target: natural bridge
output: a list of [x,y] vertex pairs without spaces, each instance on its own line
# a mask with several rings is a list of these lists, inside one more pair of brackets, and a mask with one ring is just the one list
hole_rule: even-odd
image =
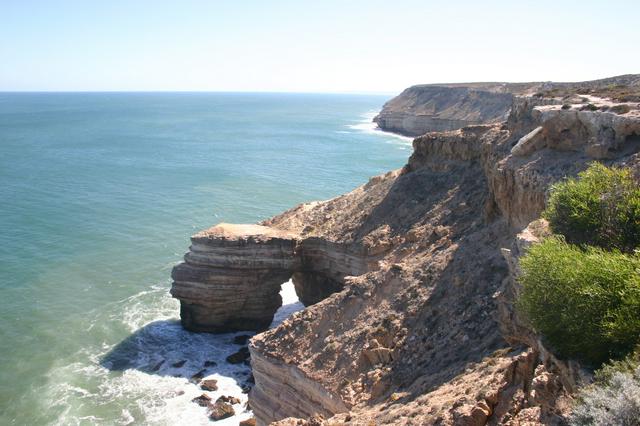
[[282,284],[292,278],[298,298],[306,306],[319,302],[331,294],[342,289],[345,276],[359,275],[367,271],[367,256],[361,249],[315,237],[301,238],[296,234],[261,225],[242,225],[222,223],[192,236],[190,250],[184,257],[184,262],[174,267],[172,274],[173,282],[171,294],[181,302],[181,318],[183,326],[187,329],[200,332],[224,332],[234,330],[263,330],[269,326],[275,313],[282,303],[279,292]]

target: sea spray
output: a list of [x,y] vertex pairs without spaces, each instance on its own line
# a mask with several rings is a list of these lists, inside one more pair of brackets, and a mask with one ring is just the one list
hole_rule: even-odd
[[[225,358],[242,347],[234,343],[234,337],[254,333],[242,332],[220,334],[192,333],[184,330],[175,316],[177,303],[166,295],[164,288],[158,287],[126,299],[113,306],[114,311],[121,309],[121,320],[135,332],[119,344],[80,351],[78,362],[53,369],[50,374],[51,389],[47,394],[48,402],[60,411],[56,424],[122,424],[143,423],[161,425],[188,424],[192,425],[209,424],[206,410],[191,401],[204,392],[214,400],[223,395],[237,397],[241,403],[234,405],[236,416],[219,421],[220,425],[236,425],[241,420],[251,417],[251,412],[246,409],[247,395],[243,391],[250,377],[250,367],[243,364],[229,364]],[[275,327],[294,312],[303,308],[296,295],[293,284],[289,281],[283,285],[280,293],[284,304],[276,313],[271,327]],[[192,377],[199,373],[205,379],[216,379],[218,388],[215,392],[203,391]],[[107,415],[95,416],[90,413],[93,406],[100,406]],[[149,298],[159,299],[156,304],[140,303]],[[165,307],[165,311],[158,311],[157,306]]]

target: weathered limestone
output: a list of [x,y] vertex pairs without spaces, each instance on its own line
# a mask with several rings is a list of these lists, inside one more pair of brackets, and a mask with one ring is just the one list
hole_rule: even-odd
[[312,237],[303,239],[296,234],[261,225],[240,225],[223,223],[192,236],[190,250],[184,257],[185,261],[174,268],[172,274],[174,282],[170,293],[181,302],[181,319],[184,327],[192,331],[221,332],[233,330],[262,330],[268,327],[276,311],[283,303],[279,294],[281,284],[292,278],[299,298],[306,306],[316,303],[344,287],[344,276],[363,274],[367,269],[365,252],[343,244],[333,243],[321,238]]
[[382,111],[373,119],[381,129],[399,133],[409,136],[417,136],[434,131],[447,131],[459,129],[470,125],[494,123],[506,119],[510,109],[513,96],[505,91],[501,84],[477,87],[461,85],[423,85],[410,87],[384,105]]
[[252,368],[256,383],[250,395],[252,409],[259,425],[265,425],[272,421],[282,419],[290,416],[307,417],[318,414],[328,417],[336,413],[345,412],[348,408],[339,396],[324,388],[322,384],[306,376],[304,372],[295,366],[273,358],[269,358],[256,349],[256,345],[260,345],[259,340],[264,337],[260,335],[253,339],[250,347],[252,355]]
[[194,331],[215,331],[264,329],[271,323],[273,315],[282,302],[279,292],[281,284],[291,277],[294,261],[295,235],[263,226],[220,224],[192,237],[190,250],[185,256],[185,262],[176,266],[172,271],[173,285],[170,293],[181,301],[181,321],[185,328]]
[[292,278],[297,294],[301,302],[306,306],[314,304],[326,298],[331,294],[341,290],[344,286],[344,277],[352,275],[359,275],[367,271],[366,253],[348,245],[328,241],[323,238],[311,237],[302,240],[297,247],[296,254],[299,260]]
[[[256,292],[266,299],[265,319],[276,303],[269,304],[277,286],[255,275],[292,275],[299,297],[309,306],[275,327],[252,338],[249,345],[256,384],[249,397],[258,424],[367,424],[393,425],[398,424],[561,424],[571,408],[571,395],[582,376],[578,365],[557,360],[512,309],[517,295],[517,259],[528,244],[535,243],[541,229],[532,226],[522,231],[544,208],[549,186],[584,169],[594,158],[603,158],[606,164],[629,166],[640,177],[640,146],[633,122],[639,111],[633,107],[594,110],[587,102],[567,108],[564,94],[551,98],[537,94],[529,97],[515,97],[507,122],[469,126],[457,130],[426,134],[414,140],[414,152],[405,168],[372,179],[365,185],[332,200],[302,204],[255,227],[224,225],[201,242],[195,235],[193,248],[175,274],[174,293],[188,307],[187,314],[200,313],[206,324],[195,323],[202,329],[215,330],[227,320],[215,316],[227,311],[226,300],[244,299],[257,306]],[[202,302],[195,293],[201,288],[206,297]]]
[[538,126],[533,130],[526,135],[519,139],[518,143],[511,149],[511,154],[519,156],[525,156],[530,154],[535,151],[544,147],[544,139],[542,134],[543,128],[542,126]]
[[[512,155],[525,157],[546,147],[560,151],[569,151],[580,152],[594,159],[605,159],[616,158],[626,149],[634,148],[629,145],[640,143],[640,112],[635,104],[633,108],[625,104],[615,104],[602,100],[606,105],[590,104],[590,108],[580,104],[551,105],[534,107],[532,113],[533,117],[540,125],[523,137],[519,141],[511,150]],[[622,114],[616,113],[616,107],[624,106],[626,113]],[[592,110],[598,108],[606,108],[606,111]]]

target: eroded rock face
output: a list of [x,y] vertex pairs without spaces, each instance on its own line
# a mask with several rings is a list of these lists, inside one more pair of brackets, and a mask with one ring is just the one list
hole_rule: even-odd
[[370,256],[365,249],[335,243],[315,237],[302,238],[298,233],[261,225],[239,225],[223,223],[192,236],[190,250],[184,257],[185,261],[174,268],[172,274],[174,281],[170,293],[181,302],[181,322],[187,330],[210,332],[225,332],[235,330],[264,330],[269,326],[275,313],[282,303],[279,293],[281,284],[292,277],[299,298],[307,306],[318,302],[343,288],[345,276],[359,275],[366,271]]
[[368,256],[366,252],[358,247],[331,242],[323,238],[311,237],[301,240],[295,253],[299,258],[298,267],[292,278],[299,299],[306,307],[319,302],[334,293],[341,290],[344,286],[344,280],[346,276],[362,274],[368,270],[367,262]]
[[[601,116],[589,117],[582,112],[602,114],[583,107],[562,108],[566,100],[516,97],[506,122],[426,134],[414,140],[414,151],[405,168],[372,178],[367,184],[332,200],[302,204],[261,224],[271,232],[292,235],[293,248],[273,250],[269,255],[278,258],[257,263],[292,274],[299,295],[310,305],[274,328],[252,338],[249,345],[256,384],[249,397],[259,426],[278,420],[283,424],[465,424],[561,424],[571,405],[571,395],[582,378],[579,366],[557,360],[512,309],[518,290],[516,279],[518,256],[545,231],[540,223],[528,226],[543,211],[550,184],[585,169],[599,154],[588,147],[606,144],[606,164],[630,166],[640,178],[640,153],[635,138],[634,110],[615,109],[624,120]],[[221,267],[244,274],[260,267],[236,268],[233,256]],[[245,246],[262,254],[253,241]],[[584,124],[583,119],[593,119],[594,126]],[[233,238],[232,249],[241,246]]]
[[326,390],[321,383],[306,375],[304,371],[293,365],[276,358],[270,358],[259,351],[252,350],[252,368],[256,383],[250,394],[252,409],[259,424],[266,424],[270,421],[285,418],[292,415],[308,418],[318,413],[330,417],[335,413],[347,411],[347,406],[338,395]]
[[[586,105],[565,103],[562,107],[557,105],[539,106],[533,109],[534,116],[540,125],[519,140],[512,150],[512,154],[518,156],[527,156],[546,147],[559,151],[571,151],[583,153],[587,156],[597,160],[617,158],[622,154],[621,150],[635,150],[640,142],[640,111],[637,104],[614,104],[598,98],[590,97],[591,103]],[[622,115],[614,111],[625,111]],[[616,108],[624,105],[624,109]],[[607,108],[603,112],[600,108]]]
[[[543,211],[549,186],[568,175],[575,175],[594,160],[584,148],[567,150],[550,143],[518,156],[511,151],[521,138],[544,124],[543,116],[534,109],[554,102],[536,100],[519,103],[507,124],[472,126],[449,132],[429,133],[414,140],[414,152],[403,170],[372,179],[368,184],[334,200],[301,206],[268,221],[269,225],[283,229],[312,230],[314,236],[347,246],[370,246],[378,261],[365,263],[366,273],[345,279],[345,288],[294,316],[277,328],[255,337],[249,347],[256,360],[256,385],[251,396],[259,425],[288,417],[308,419],[313,412],[323,415],[327,424],[342,422],[388,424],[561,424],[571,405],[571,395],[580,376],[572,365],[559,363],[525,324],[517,320],[511,306],[516,296],[512,284],[515,259],[500,252],[521,240],[517,235]],[[613,153],[612,163],[639,167],[638,149],[627,139]],[[345,406],[335,405],[336,396]]]
[[494,123],[506,119],[512,103],[513,95],[505,91],[505,87],[498,84],[485,86],[445,85],[428,85],[414,86],[407,89],[384,105],[382,111],[373,119],[381,129],[398,133],[409,136],[417,136],[430,132],[455,130],[470,125]]
[[[515,308],[514,303],[521,291],[521,287],[518,281],[518,277],[521,273],[518,261],[532,245],[537,244],[552,234],[548,224],[543,218],[532,222],[523,230],[516,235],[511,247],[501,249],[503,255],[509,266],[509,274],[503,283],[503,287],[496,295],[499,302],[498,311],[503,335],[508,342],[513,345],[523,344],[531,348],[537,355],[539,363],[539,378],[531,383],[539,388],[537,397],[547,405],[553,405],[552,401],[544,400],[544,386],[551,385],[557,381],[560,389],[568,393],[574,393],[579,386],[589,382],[591,374],[576,361],[558,359],[543,343],[540,337],[530,328],[525,320],[521,318]],[[540,371],[544,370],[544,374]]]
[[171,294],[181,302],[181,322],[187,330],[213,332],[235,330],[265,329],[271,322],[274,314],[282,303],[279,293],[281,284],[290,278],[295,260],[294,253],[296,238],[293,234],[257,225],[241,225],[221,224],[193,236],[190,250],[185,256],[185,262],[176,266],[172,273],[173,282]]

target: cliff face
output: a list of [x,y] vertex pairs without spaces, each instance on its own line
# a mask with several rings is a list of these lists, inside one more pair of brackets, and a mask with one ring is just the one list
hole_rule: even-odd
[[470,125],[494,123],[504,120],[508,114],[513,96],[509,93],[501,93],[492,91],[488,88],[458,87],[431,85],[410,87],[384,105],[382,111],[373,119],[381,129],[409,136],[418,136],[433,131],[445,131],[458,129]]
[[[459,129],[465,126],[497,123],[506,119],[515,98],[525,99],[532,98],[539,104],[546,103],[561,103],[568,98],[577,97],[578,102],[584,95],[610,99],[616,102],[627,103],[640,103],[640,74],[613,77],[599,80],[574,83],[541,82],[521,83],[470,83],[419,85],[408,88],[399,95],[387,102],[374,120],[382,130],[399,133],[408,136],[419,136],[429,132],[439,132]],[[569,99],[569,103],[573,103],[577,100]]]
[[[249,397],[258,423],[297,424],[286,417],[308,419],[319,413],[329,423],[374,424],[559,424],[570,408],[571,394],[584,375],[579,366],[556,359],[512,309],[517,292],[517,259],[524,247],[539,237],[542,227],[528,224],[540,216],[550,183],[578,172],[595,159],[629,166],[640,173],[640,118],[637,104],[613,102],[591,96],[587,101],[515,96],[506,122],[469,126],[453,131],[430,133],[414,139],[412,156],[403,169],[372,178],[367,184],[335,199],[300,205],[261,224],[249,237],[226,234],[232,242],[218,243],[220,230],[204,250],[197,235],[185,264],[176,268],[173,294],[205,313],[204,318],[215,318],[220,307],[206,300],[223,302],[228,296],[227,285],[235,286],[252,307],[257,301],[248,293],[273,294],[272,280],[256,279],[255,272],[293,274],[298,293],[309,306],[273,329],[253,337],[250,348],[256,384]],[[188,271],[199,262],[225,276],[240,274],[243,280],[221,283],[209,273],[181,276],[183,268]],[[289,241],[283,245],[261,237],[266,233]],[[195,252],[217,253],[196,261]],[[252,256],[238,255],[242,243]],[[271,296],[264,296],[271,310]],[[256,249],[255,240],[266,246]],[[198,292],[208,295],[199,300]]]

